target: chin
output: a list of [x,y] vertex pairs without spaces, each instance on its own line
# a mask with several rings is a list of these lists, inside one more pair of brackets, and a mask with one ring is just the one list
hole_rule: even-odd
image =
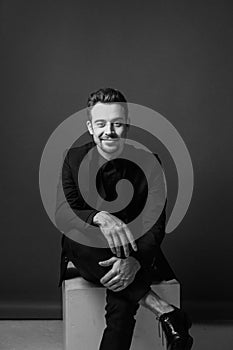
[[107,153],[114,153],[118,151],[118,148],[102,148],[103,151]]

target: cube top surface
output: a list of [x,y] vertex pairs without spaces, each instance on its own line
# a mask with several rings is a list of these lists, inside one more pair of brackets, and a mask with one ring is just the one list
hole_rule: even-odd
[[[98,285],[87,281],[83,278],[81,277],[77,277],[72,279],[66,280],[63,283],[63,285],[67,291],[70,290],[86,289],[95,288],[105,288],[104,286]],[[179,282],[175,279],[174,279],[167,281],[163,281],[159,283],[153,283],[153,285],[157,285],[164,286],[164,287],[168,285],[179,285]]]

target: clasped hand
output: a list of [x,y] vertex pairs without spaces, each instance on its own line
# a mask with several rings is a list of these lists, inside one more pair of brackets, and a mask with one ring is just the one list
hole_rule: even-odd
[[128,257],[129,255],[129,244],[131,245],[134,251],[137,251],[137,246],[134,240],[134,238],[131,232],[125,223],[113,215],[105,211],[101,211],[94,216],[93,221],[94,223],[98,224],[102,233],[106,239],[111,250],[113,254],[116,254],[119,258],[121,255],[120,246],[122,246],[124,251],[125,256]]
[[132,283],[134,279],[136,274],[140,268],[140,264],[135,258],[130,256],[129,258],[123,259],[115,257],[113,257],[108,260],[100,262],[98,263],[102,266],[108,266],[113,265],[112,269],[105,274],[100,281],[105,287],[115,292],[121,291],[121,290],[125,289],[128,285]]

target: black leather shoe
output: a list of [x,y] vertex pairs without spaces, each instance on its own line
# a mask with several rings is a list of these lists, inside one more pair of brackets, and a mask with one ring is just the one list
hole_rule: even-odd
[[185,312],[175,307],[175,309],[168,313],[162,314],[158,319],[166,338],[167,342],[167,350],[190,350],[192,346],[193,342],[193,338],[189,335],[189,330],[192,324],[188,318]]

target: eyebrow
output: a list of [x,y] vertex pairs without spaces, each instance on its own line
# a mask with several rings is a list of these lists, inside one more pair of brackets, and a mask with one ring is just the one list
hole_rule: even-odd
[[[112,121],[112,122],[119,121],[119,120],[123,121],[125,119],[122,117],[116,117],[118,118],[114,118]],[[100,122],[104,122],[102,121],[106,122],[106,120],[104,119],[97,119],[99,120],[95,120],[94,123]]]

